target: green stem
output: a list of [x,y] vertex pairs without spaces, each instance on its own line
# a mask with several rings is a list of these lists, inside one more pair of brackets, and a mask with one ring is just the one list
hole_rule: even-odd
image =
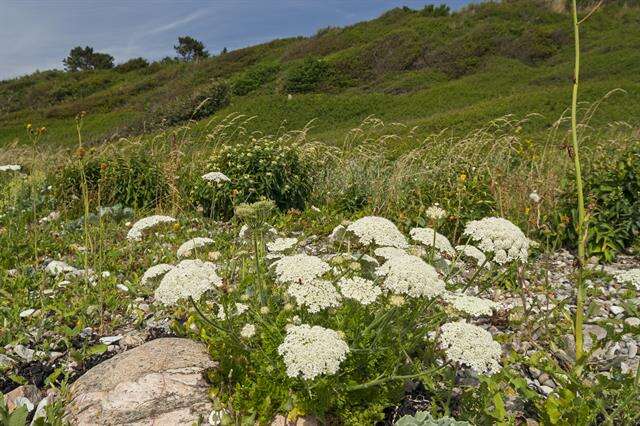
[[577,131],[577,103],[579,82],[580,62],[580,48],[579,27],[576,0],[572,0],[572,13],[574,32],[575,61],[574,68],[574,74],[572,96],[571,119],[571,130],[575,171],[576,189],[578,201],[578,222],[577,226],[578,244],[578,264],[576,290],[576,312],[575,317],[574,332],[576,347],[576,361],[579,361],[583,355],[583,333],[585,293],[583,279],[583,269],[585,261],[585,252],[587,233],[585,222],[585,213],[582,176],[581,169]]

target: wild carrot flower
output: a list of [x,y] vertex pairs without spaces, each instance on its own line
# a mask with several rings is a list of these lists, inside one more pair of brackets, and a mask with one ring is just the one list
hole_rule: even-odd
[[322,275],[330,270],[330,266],[319,257],[302,254],[297,254],[290,256],[285,256],[274,263],[277,281],[281,283],[308,282]]
[[417,241],[427,246],[432,246],[440,252],[451,255],[455,255],[455,251],[449,240],[444,235],[437,233],[433,228],[415,228],[411,229],[410,234],[413,240]]
[[347,227],[347,231],[352,233],[357,237],[359,242],[366,246],[373,244],[380,246],[385,246],[401,248],[406,248],[408,245],[405,238],[394,223],[385,218],[376,216],[367,216],[353,222]]
[[204,247],[215,242],[211,238],[201,237],[197,237],[187,241],[180,246],[177,251],[177,257],[186,257],[191,255],[191,253],[194,249]]
[[202,176],[202,179],[209,182],[219,183],[226,182],[230,182],[230,180],[225,174],[215,171],[217,172],[210,172]]
[[143,232],[162,223],[171,223],[176,221],[173,217],[160,215],[152,215],[139,220],[133,224],[127,235],[127,239],[136,241],[140,241],[142,238]]
[[290,296],[294,298],[299,305],[306,307],[309,312],[316,313],[326,308],[332,307],[336,307],[340,305],[340,295],[332,283],[328,281],[319,279],[313,279],[311,280],[294,282],[290,283],[287,292]]
[[447,359],[453,362],[469,367],[478,373],[483,374],[490,375],[500,370],[499,360],[501,356],[502,352],[500,344],[493,340],[491,333],[475,325],[460,320],[460,321],[447,323],[441,326],[441,332],[440,337],[441,347],[445,352]]
[[292,325],[288,328],[284,341],[278,348],[278,352],[284,359],[287,375],[291,377],[302,376],[303,379],[310,380],[324,374],[332,375],[336,373],[349,352],[349,347],[336,331],[318,326],[311,326],[307,324],[297,325]]
[[468,222],[463,233],[473,240],[478,241],[478,248],[484,252],[490,252],[494,253],[494,261],[501,265],[514,260],[527,261],[530,241],[518,227],[506,219],[497,217],[489,217],[479,220]]
[[396,294],[403,294],[413,297],[434,297],[442,294],[445,290],[445,284],[440,278],[435,269],[418,257],[411,255],[393,257],[376,270],[377,275],[384,277],[382,287]]
[[355,300],[364,305],[368,305],[374,302],[382,292],[379,286],[376,286],[373,281],[360,277],[355,277],[351,278],[342,278],[338,283],[341,292],[344,297]]
[[183,260],[174,268],[167,272],[164,276],[155,292],[155,297],[158,302],[167,305],[172,305],[183,299],[191,297],[197,299],[208,290],[222,285],[222,280],[217,274],[217,266],[210,262],[205,262],[198,260]]

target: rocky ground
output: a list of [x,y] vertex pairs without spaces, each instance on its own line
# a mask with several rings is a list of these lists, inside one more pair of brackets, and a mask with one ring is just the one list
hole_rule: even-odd
[[[110,335],[102,335],[96,330],[87,327],[78,337],[77,347],[98,346],[104,349],[80,362],[69,352],[34,350],[31,345],[8,345],[0,355],[0,364],[5,370],[0,384],[10,410],[18,404],[28,406],[32,419],[43,415],[45,406],[56,399],[69,401],[66,407],[67,418],[74,424],[103,424],[149,424],[153,420],[165,424],[188,424],[199,417],[208,419],[212,412],[211,423],[216,424],[216,415],[207,396],[207,386],[201,375],[206,369],[215,367],[215,362],[209,359],[203,346],[192,341],[173,337],[167,316],[150,308],[151,299],[140,297],[133,300],[129,325]],[[640,300],[633,285],[618,283],[611,277],[622,271],[640,267],[640,257],[622,255],[610,265],[589,264],[590,276],[587,282],[589,299],[585,338],[587,350],[595,347],[589,362],[598,366],[599,374],[610,374],[611,369],[619,369],[624,373],[635,374],[639,366],[640,326]],[[495,336],[508,335],[505,350],[512,349],[523,355],[531,355],[546,343],[553,320],[563,310],[575,310],[572,276],[575,260],[571,253],[563,250],[540,258],[531,270],[549,271],[545,276],[524,282],[526,290],[525,309],[520,295],[498,288],[473,288],[469,290],[502,304],[506,308],[492,318],[477,321]],[[422,407],[427,399],[417,382],[409,386],[403,405],[388,410],[389,422]],[[543,395],[550,395],[557,385],[549,375],[536,368],[522,367],[522,374],[529,386]],[[575,347],[572,334],[564,333],[552,354],[561,362],[573,362]],[[85,272],[55,261],[42,266],[53,276],[59,277],[59,285]],[[72,384],[67,394],[60,395],[50,389],[45,380],[55,371],[64,372]],[[47,331],[32,330],[33,348],[37,343],[36,339]],[[510,327],[512,321],[524,321],[527,327]],[[24,378],[26,383],[22,385],[11,380],[11,376]],[[624,332],[625,328],[634,330],[614,339],[612,334]],[[274,424],[285,424],[285,419],[277,418]],[[467,382],[474,378],[461,376],[460,380]],[[35,313],[31,310],[20,315],[26,317]]]

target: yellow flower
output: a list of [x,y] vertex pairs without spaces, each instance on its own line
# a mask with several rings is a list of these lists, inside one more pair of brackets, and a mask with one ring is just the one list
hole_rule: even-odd
[[462,183],[464,183],[467,179],[467,178],[466,174],[463,173],[459,175],[458,180]]

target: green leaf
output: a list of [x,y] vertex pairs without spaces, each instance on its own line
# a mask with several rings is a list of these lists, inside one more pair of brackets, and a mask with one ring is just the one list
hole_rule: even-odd
[[98,344],[88,348],[86,352],[86,355],[90,356],[95,355],[99,355],[105,353],[109,347],[105,344]]
[[25,426],[27,423],[27,417],[29,413],[25,406],[19,406],[12,412],[9,418],[8,422],[8,426]]

